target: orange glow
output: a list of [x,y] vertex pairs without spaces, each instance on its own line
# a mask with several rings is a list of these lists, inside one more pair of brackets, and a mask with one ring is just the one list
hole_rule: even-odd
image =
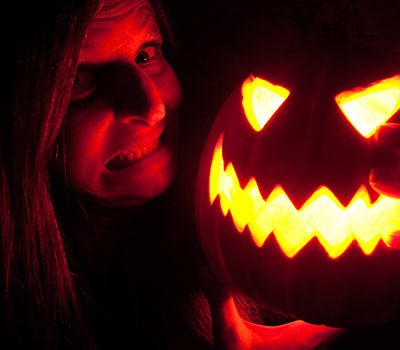
[[379,126],[389,120],[400,108],[400,74],[396,76],[374,83],[365,88],[358,88],[348,91],[342,92],[334,98],[336,102],[344,114],[347,118],[360,134],[367,138],[371,137],[376,131]]
[[290,92],[281,86],[274,85],[262,79],[251,76],[245,80],[242,86],[242,96],[243,98],[242,103],[245,113],[250,124],[256,132],[261,130],[290,94]]
[[361,186],[347,207],[343,206],[334,194],[326,187],[319,187],[304,204],[301,209],[297,210],[281,186],[277,185],[265,201],[262,197],[255,179],[251,178],[243,190],[240,185],[232,163],[225,168],[222,152],[223,135],[221,135],[215,147],[210,172],[209,195],[211,205],[219,194],[221,208],[225,217],[230,210],[236,228],[240,233],[248,226],[255,244],[260,248],[270,234],[274,234],[282,250],[288,257],[292,257],[315,236],[332,259],[340,256],[355,239],[363,251],[367,255],[371,254],[381,239],[390,247],[391,237],[396,231],[400,231],[400,200],[386,197],[381,195],[375,203],[371,203],[367,190]]

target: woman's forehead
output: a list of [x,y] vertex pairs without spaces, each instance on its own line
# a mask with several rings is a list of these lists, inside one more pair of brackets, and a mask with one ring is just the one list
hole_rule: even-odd
[[149,41],[157,39],[161,36],[159,28],[156,20],[154,11],[148,0],[105,0],[105,4],[94,17],[88,28],[86,38],[79,59],[80,64],[99,63],[111,59],[124,52],[136,52],[140,46]]
[[[155,14],[150,3],[148,0],[104,0],[99,10],[94,17],[92,23],[94,26],[98,23],[103,23],[109,21],[113,21],[117,20],[122,19],[136,11],[145,12],[140,9],[147,9],[147,13]],[[138,16],[138,20],[140,20],[140,16]],[[144,21],[147,19],[145,18],[142,20]],[[143,17],[149,17],[147,16],[141,16]]]

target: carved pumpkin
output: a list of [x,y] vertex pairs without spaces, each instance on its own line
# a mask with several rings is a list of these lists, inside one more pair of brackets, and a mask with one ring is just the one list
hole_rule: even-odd
[[210,264],[220,276],[272,310],[312,323],[341,327],[369,325],[391,321],[400,315],[400,253],[392,244],[396,232],[400,230],[400,200],[383,196],[374,191],[368,181],[370,169],[388,161],[388,156],[375,142],[373,136],[379,126],[387,121],[397,122],[400,105],[400,73],[393,56],[363,48],[336,47],[312,50],[270,63],[244,80],[223,105],[208,137],[200,165],[197,186],[196,212],[200,237]]

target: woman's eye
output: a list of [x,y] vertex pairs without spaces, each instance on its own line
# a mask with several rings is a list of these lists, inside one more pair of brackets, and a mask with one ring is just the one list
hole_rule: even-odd
[[142,48],[136,56],[135,59],[135,63],[139,65],[148,62],[156,57],[156,56],[158,52],[158,48],[154,45],[150,45],[152,46],[149,46]]
[[135,63],[140,66],[144,70],[145,70],[150,74],[154,74],[162,70],[165,62],[163,56],[161,52],[161,45],[157,43],[150,43],[142,46],[135,57]]
[[81,69],[78,68],[74,81],[72,89],[71,97],[71,101],[81,100],[93,94],[97,88],[97,84],[96,84],[93,72]]

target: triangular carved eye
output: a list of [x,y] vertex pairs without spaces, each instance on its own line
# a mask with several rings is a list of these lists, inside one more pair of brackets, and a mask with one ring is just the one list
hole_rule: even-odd
[[266,124],[290,94],[288,90],[280,86],[271,84],[267,81],[256,77],[251,76],[245,80],[242,86],[242,103],[246,117],[253,129],[258,132],[263,129]]
[[346,117],[359,133],[366,138],[370,137],[375,133],[379,126],[388,121],[400,108],[400,74],[396,76],[373,83],[365,88],[358,88],[348,91],[344,91],[335,97],[336,102]]

